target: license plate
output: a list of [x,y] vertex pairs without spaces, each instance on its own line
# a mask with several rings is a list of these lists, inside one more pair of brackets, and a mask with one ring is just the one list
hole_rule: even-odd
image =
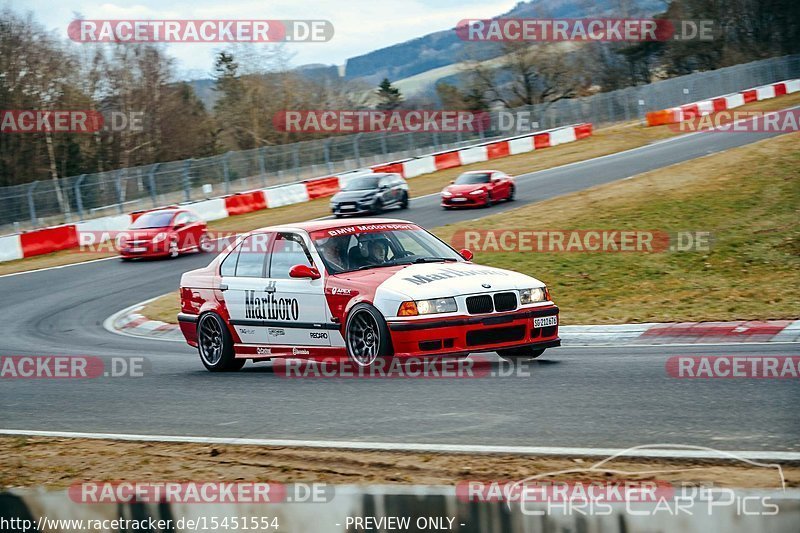
[[353,204],[344,204],[340,206],[340,210],[353,210],[355,209],[355,205]]
[[554,316],[550,316],[534,318],[534,327],[539,328],[552,326],[556,326],[558,323],[558,319],[556,315],[552,315]]
[[143,247],[132,247],[131,249],[130,247],[130,252],[136,253],[145,252],[147,248]]
[[468,200],[465,198],[452,198],[451,202],[465,202]]

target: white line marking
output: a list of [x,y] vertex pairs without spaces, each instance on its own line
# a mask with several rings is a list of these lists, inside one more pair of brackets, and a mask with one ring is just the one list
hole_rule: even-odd
[[[208,437],[122,434],[0,429],[0,435],[42,437],[99,439],[132,441],[271,446],[307,447],[314,448],[334,448],[354,450],[369,450],[499,454],[539,455],[546,456],[609,456],[625,453],[628,449],[620,448],[541,447],[433,444],[342,441],[325,441]],[[642,449],[625,456],[639,457],[693,459],[730,459],[722,453],[739,456],[738,458],[785,461],[800,461],[800,452],[760,451],[729,451],[711,452],[699,450],[653,449]]]
[[81,262],[42,268],[38,269],[22,271],[18,272],[0,275],[0,278],[15,276],[34,273],[39,272],[52,270],[83,265],[93,263],[115,259],[119,259],[119,256],[113,256],[111,257],[103,258]]

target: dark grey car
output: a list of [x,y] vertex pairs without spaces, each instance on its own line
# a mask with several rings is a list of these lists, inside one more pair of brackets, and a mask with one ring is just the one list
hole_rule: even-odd
[[397,207],[404,209],[408,207],[409,199],[408,184],[404,178],[398,174],[369,174],[351,178],[346,184],[331,200],[331,211],[337,218],[346,215],[381,214],[386,208]]

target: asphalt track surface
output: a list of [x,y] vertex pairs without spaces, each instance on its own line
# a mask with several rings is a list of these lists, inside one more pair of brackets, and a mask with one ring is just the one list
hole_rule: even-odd
[[[472,379],[289,379],[274,374],[269,364],[248,365],[239,373],[217,375],[205,372],[194,349],[181,343],[125,337],[104,330],[102,323],[110,314],[141,301],[176,289],[181,273],[207,264],[211,256],[199,254],[168,261],[125,262],[106,260],[0,278],[3,312],[0,321],[0,355],[50,355],[145,356],[151,368],[144,377],[79,380],[0,379],[0,428],[12,429],[278,439],[335,440],[493,445],[596,447],[622,447],[658,443],[706,446],[727,450],[800,451],[800,390],[797,380],[689,380],[669,378],[664,366],[669,355],[732,354],[799,355],[800,344],[564,348],[552,349],[528,367],[529,375]],[[703,133],[670,139],[638,149],[518,177],[517,201],[488,209],[443,212],[438,206],[438,195],[412,199],[410,210],[386,213],[430,227],[472,219],[768,138],[770,134],[736,133]]]

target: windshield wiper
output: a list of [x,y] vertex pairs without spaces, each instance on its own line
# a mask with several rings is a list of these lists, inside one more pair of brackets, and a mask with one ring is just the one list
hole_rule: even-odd
[[430,257],[421,257],[413,260],[414,265],[415,264],[434,262],[454,262],[458,260],[454,258]]

